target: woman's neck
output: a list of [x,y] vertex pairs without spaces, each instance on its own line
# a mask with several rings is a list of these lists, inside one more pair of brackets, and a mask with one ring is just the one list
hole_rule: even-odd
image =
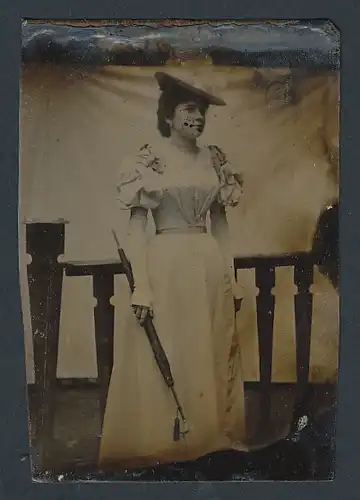
[[177,133],[178,132],[173,131],[170,140],[172,145],[178,149],[182,151],[187,153],[196,154],[198,151],[197,141],[196,138],[188,138],[184,137]]

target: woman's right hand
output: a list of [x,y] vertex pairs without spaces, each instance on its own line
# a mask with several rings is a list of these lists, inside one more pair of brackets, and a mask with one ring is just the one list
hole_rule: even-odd
[[153,318],[152,300],[152,296],[150,288],[146,285],[145,287],[141,286],[138,288],[135,287],[135,289],[132,295],[132,300],[131,300],[133,311],[135,315],[139,321],[142,326],[146,318],[149,317]]
[[149,306],[140,305],[132,304],[132,307],[135,315],[139,321],[141,326],[142,325],[144,324],[146,318],[148,317],[152,318],[153,316],[153,311],[151,307]]

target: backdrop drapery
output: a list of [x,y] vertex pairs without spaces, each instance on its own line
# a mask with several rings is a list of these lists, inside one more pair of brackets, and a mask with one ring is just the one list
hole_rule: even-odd
[[[26,269],[24,220],[33,219],[47,221],[63,218],[67,220],[65,260],[90,260],[118,258],[110,228],[116,228],[121,241],[126,235],[128,214],[117,207],[115,185],[122,158],[146,143],[162,146],[156,127],[158,89],[153,75],[158,68],[109,66],[85,68],[28,63],[22,69],[20,115],[20,264],[28,380],[33,381],[33,363]],[[337,106],[338,102],[338,77],[326,74],[304,78],[297,86],[298,105],[266,104],[264,90],[252,84],[254,69],[238,67],[218,67],[197,61],[186,64],[171,64],[165,69],[181,77],[197,80],[224,98],[228,106],[210,110],[203,142],[216,144],[224,150],[233,164],[244,173],[245,195],[239,208],[230,210],[229,217],[234,254],[239,256],[288,252],[309,249],[318,216],[325,205],[337,196],[338,186],[326,153],[324,143],[336,150],[338,143]],[[58,377],[96,377],[92,287],[90,278],[64,278]],[[338,298],[330,284],[316,272],[311,359],[311,378],[322,382],[336,373],[338,353]],[[277,270],[273,380],[292,381],[295,377],[295,352],[293,300],[294,287],[291,269]],[[243,306],[238,318],[243,348],[245,380],[258,380],[258,363],[254,276],[252,271],[244,271],[239,276],[244,296]],[[123,277],[116,278],[116,292],[113,300],[116,307],[116,328],[121,328],[122,311],[128,306],[128,294]],[[276,70],[266,77],[277,79]]]

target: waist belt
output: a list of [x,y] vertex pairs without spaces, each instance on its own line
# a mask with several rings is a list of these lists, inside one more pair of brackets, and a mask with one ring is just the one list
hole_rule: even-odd
[[207,233],[207,230],[205,226],[186,226],[188,227],[174,228],[168,228],[158,229],[156,230],[156,234],[184,234],[195,233],[199,234],[203,233]]

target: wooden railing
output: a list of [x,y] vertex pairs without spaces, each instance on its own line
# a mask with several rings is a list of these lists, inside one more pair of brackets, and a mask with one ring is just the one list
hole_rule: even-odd
[[[26,227],[26,251],[31,257],[31,261],[28,265],[28,276],[34,352],[36,400],[35,432],[40,466],[45,466],[54,432],[54,402],[58,353],[62,286],[63,276],[92,276],[94,296],[96,300],[94,311],[98,380],[101,390],[100,408],[103,413],[113,360],[114,310],[111,300],[114,294],[114,275],[123,274],[122,264],[113,261],[91,262],[59,262],[59,256],[64,253],[65,239],[65,222],[58,223],[29,223]],[[259,353],[261,404],[259,427],[270,417],[270,390],[272,367],[273,333],[275,298],[272,294],[272,290],[275,285],[275,268],[291,265],[294,269],[294,282],[297,288],[297,293],[294,298],[296,345],[297,394],[299,402],[308,384],[312,315],[312,296],[310,289],[313,279],[314,258],[308,253],[296,253],[287,255],[271,256],[256,256],[244,258],[235,258],[235,270],[255,269],[255,280],[258,291],[256,299]]]

